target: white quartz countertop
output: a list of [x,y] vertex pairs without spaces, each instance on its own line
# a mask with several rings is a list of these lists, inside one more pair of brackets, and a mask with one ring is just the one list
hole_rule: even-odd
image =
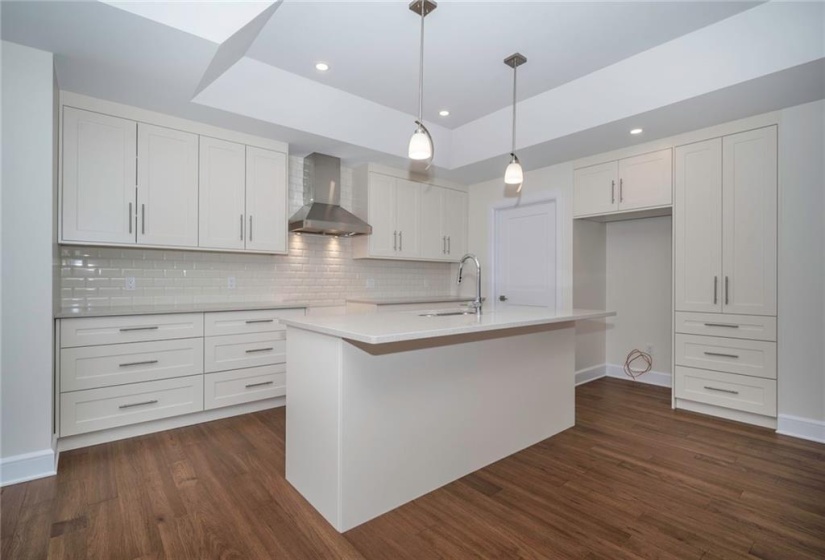
[[310,306],[305,302],[289,302],[285,303],[269,302],[232,302],[230,303],[206,303],[167,305],[145,305],[129,306],[125,305],[89,307],[75,307],[63,308],[55,313],[55,318],[93,317],[143,315],[185,313],[264,310],[306,308]]
[[[575,309],[568,311],[556,311],[538,307],[514,306],[484,307],[483,315],[421,316],[427,311],[408,311],[400,312],[295,318],[281,320],[288,326],[370,344],[381,344],[447,336],[591,319],[596,319],[614,316],[614,311]],[[432,313],[442,313],[449,310],[439,309]]]
[[431,303],[450,303],[454,302],[458,303],[471,301],[475,298],[464,296],[419,296],[417,297],[395,297],[371,298],[367,297],[357,298],[347,298],[346,302],[380,305],[397,305],[408,304]]

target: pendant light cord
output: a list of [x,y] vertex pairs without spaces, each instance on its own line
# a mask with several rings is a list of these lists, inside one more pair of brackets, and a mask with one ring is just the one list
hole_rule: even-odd
[[419,116],[418,120],[423,123],[423,91],[424,69],[424,28],[425,10],[424,1],[422,0],[421,3],[421,14],[420,37],[420,53],[419,76]]
[[513,111],[512,134],[512,148],[511,152],[514,156],[515,152],[516,140],[516,106],[517,78],[517,70],[518,64],[515,64],[513,68],[514,72],[513,99]]

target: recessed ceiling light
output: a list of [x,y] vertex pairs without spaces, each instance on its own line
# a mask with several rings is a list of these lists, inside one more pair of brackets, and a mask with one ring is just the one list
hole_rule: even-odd
[[318,62],[315,66],[316,70],[323,72],[329,70],[329,65],[326,63],[322,62]]
[[636,128],[631,130],[630,129],[630,134],[637,135],[642,133],[644,129],[640,128]]
[[445,117],[450,115],[450,111],[448,110],[440,110],[439,113],[440,116]]

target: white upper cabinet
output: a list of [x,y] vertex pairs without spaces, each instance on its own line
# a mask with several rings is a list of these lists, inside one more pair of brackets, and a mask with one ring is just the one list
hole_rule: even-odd
[[199,246],[203,248],[226,249],[245,249],[246,225],[245,221],[246,205],[245,194],[246,152],[243,144],[202,136],[200,140],[200,181],[199,198],[200,202],[199,221]]
[[574,216],[595,215],[618,211],[618,203],[617,191],[618,183],[618,163],[614,161],[575,170],[574,175]]
[[138,244],[186,247],[198,247],[198,135],[148,124],[138,123],[137,240]]
[[136,122],[68,107],[63,109],[63,164],[61,208],[61,241],[103,243],[134,244],[136,237],[134,216],[136,209]]
[[456,261],[466,252],[468,213],[467,194],[462,191],[433,184],[414,181],[380,172],[369,171],[364,167],[355,171],[355,201],[361,215],[373,228],[372,235],[357,237],[353,240],[353,258],[388,258],[401,260]]
[[246,249],[274,253],[287,253],[287,162],[285,154],[268,150],[246,146]]
[[675,309],[679,311],[722,312],[722,245],[722,142],[721,137],[676,148],[674,167],[674,195],[673,222],[675,274]]
[[772,126],[725,137],[723,141],[723,193],[722,202],[724,210],[722,247],[725,282],[724,311],[728,313],[759,315],[775,315],[777,311],[777,128]]
[[574,170],[574,216],[578,217],[603,215],[619,212],[666,207],[672,205],[672,150],[667,149],[581,168]]
[[630,210],[669,205],[672,205],[672,153],[671,148],[655,152],[619,160],[619,193],[618,200],[619,210]]

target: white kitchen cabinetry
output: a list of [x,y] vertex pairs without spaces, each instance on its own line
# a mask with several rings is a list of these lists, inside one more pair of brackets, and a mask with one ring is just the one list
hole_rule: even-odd
[[67,241],[81,241],[95,243],[134,244],[136,239],[135,227],[137,134],[135,121],[110,116],[65,106],[63,113],[63,160],[61,208],[61,239]]
[[184,247],[198,247],[198,135],[143,123],[138,123],[137,216],[137,240],[138,244]]
[[574,217],[594,216],[670,206],[672,202],[672,152],[669,148],[653,152],[581,168],[574,170]]
[[243,249],[245,245],[245,208],[246,174],[245,148],[243,144],[207,137],[200,137],[200,204],[199,223],[200,237],[199,246],[203,248],[224,249]]
[[455,261],[466,252],[468,203],[466,193],[460,190],[429,183],[419,182],[361,168],[355,175],[356,212],[373,227],[372,235],[353,239],[354,258],[386,258],[402,260]]
[[246,146],[246,200],[245,204],[247,232],[245,248],[248,250],[261,251],[272,253],[287,253],[287,159],[285,154],[255,147]]
[[675,180],[676,200],[674,211],[675,309],[679,311],[714,312],[749,315],[776,316],[777,236],[777,172],[776,127],[769,127],[676,148]]

